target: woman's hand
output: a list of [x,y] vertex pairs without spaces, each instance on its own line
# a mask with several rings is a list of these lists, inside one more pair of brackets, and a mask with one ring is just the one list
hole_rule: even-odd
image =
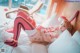
[[6,13],[6,18],[10,18],[10,17],[9,13]]

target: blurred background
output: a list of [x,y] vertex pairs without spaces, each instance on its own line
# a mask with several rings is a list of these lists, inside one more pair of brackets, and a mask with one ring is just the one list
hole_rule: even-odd
[[[9,7],[14,8],[16,8],[20,6],[21,5],[27,6],[29,9],[31,8],[36,4],[37,0],[0,0],[0,6],[7,6],[12,5]],[[42,8],[39,12],[45,14],[45,11],[47,7],[49,0],[45,0],[44,3],[43,7]],[[9,2],[10,2],[10,3],[9,4]]]

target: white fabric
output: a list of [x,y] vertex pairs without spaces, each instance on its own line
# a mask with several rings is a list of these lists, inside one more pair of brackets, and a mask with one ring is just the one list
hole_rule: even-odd
[[36,33],[36,29],[32,30],[25,30],[25,31],[28,35],[29,36],[30,36]]
[[79,43],[80,46],[80,32],[78,31],[76,31],[72,37],[73,39]]
[[[19,38],[18,41],[18,46],[13,49],[8,49],[12,51],[12,53],[37,53],[38,52],[43,53],[47,53],[47,49],[45,45],[34,43],[32,45],[29,39],[27,34],[22,32],[25,32],[23,31],[22,30]],[[13,37],[13,34],[9,33],[5,31],[1,31],[3,32],[1,36],[2,40],[5,40],[3,42],[9,38]],[[10,47],[11,46],[7,46],[5,47]],[[4,48],[6,49],[8,48]]]
[[47,48],[46,46],[41,44],[33,43],[34,44],[25,45],[27,44],[23,45],[20,45],[17,47],[13,49],[12,53],[48,53]]
[[[20,36],[18,40],[18,45],[23,45],[32,43],[29,41],[28,35],[23,31],[21,31]],[[8,39],[13,37],[13,33],[9,33],[3,30],[0,34],[1,36],[0,37],[1,37],[0,41],[3,41],[4,42]]]
[[32,46],[32,53],[48,53],[47,48],[46,46],[41,44],[33,43]]
[[56,15],[56,13],[54,14],[53,15],[51,18],[49,18],[40,25],[44,27],[54,26]]
[[45,4],[45,0],[41,0],[43,4],[44,2]]
[[0,35],[1,39],[1,41],[5,42],[6,40],[14,36],[13,35],[12,33],[5,32],[7,31],[3,31],[0,33],[1,37]]
[[31,53],[31,46],[29,45],[19,45],[19,46],[13,49],[12,53]]
[[[5,12],[3,12],[4,9],[3,8],[1,8],[2,6],[0,8],[0,12],[1,14],[0,14],[0,49],[4,49],[6,51],[1,53],[11,53],[12,50],[12,53],[31,53],[32,51],[31,51],[31,45],[30,45],[30,42],[29,39],[26,33],[24,33],[24,31],[23,32],[21,32],[20,36],[18,41],[18,47],[17,47],[13,49],[13,52],[12,49],[13,47],[11,47],[3,43],[5,42],[5,40],[7,40],[8,38],[11,38],[14,35],[3,30],[7,27],[9,28],[11,28],[11,26],[13,26],[13,22],[15,21],[13,20],[13,22],[12,21],[10,21],[10,19],[6,19],[6,17],[5,17]],[[16,16],[16,14],[13,15],[13,14],[10,14],[11,19],[15,19]],[[5,27],[4,24],[5,22],[9,23],[9,25],[8,26],[6,25]],[[45,46],[41,46],[41,48],[43,47],[43,49],[46,50],[44,49],[45,48]],[[37,49],[33,46],[33,49]],[[39,49],[41,51],[42,49]],[[39,47],[36,47],[39,48]],[[44,51],[43,51],[44,52]],[[35,52],[34,53],[35,53]]]
[[11,13],[9,14],[10,18],[11,19],[15,19],[17,17],[17,13]]
[[80,53],[80,48],[79,44],[75,43],[77,42],[73,40],[70,33],[67,31],[69,30],[65,30],[56,41],[55,41],[50,45],[48,49],[48,53]]
[[[9,25],[1,25],[0,28],[0,41],[4,42],[9,38],[13,37],[13,34],[11,33],[6,32],[7,29],[10,28]],[[11,26],[11,25],[10,24],[10,26]]]
[[62,25],[64,22],[64,20],[60,17],[59,16],[58,20]]
[[[31,53],[31,47],[30,43],[32,42],[30,42],[28,37],[26,33],[23,34],[22,32],[23,32],[22,30],[19,38],[18,41],[18,46],[13,49],[8,49],[11,50],[12,52],[13,53]],[[11,33],[5,32],[7,31],[2,31],[1,36],[0,36],[2,39],[0,41],[4,42],[9,38],[13,37],[13,34]],[[7,47],[11,47],[6,45],[5,49],[7,49]],[[5,46],[4,43],[3,45]],[[12,50],[13,50],[14,51],[12,51]]]

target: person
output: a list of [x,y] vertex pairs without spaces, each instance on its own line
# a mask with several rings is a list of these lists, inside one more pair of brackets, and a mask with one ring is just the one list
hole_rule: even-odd
[[[50,34],[50,32],[60,31],[58,30],[65,31],[63,30],[67,29],[71,32],[69,33],[72,33],[73,26],[71,24],[66,18],[67,17],[62,16],[62,18],[64,22],[58,27],[54,28],[55,27],[46,28],[39,26],[40,27],[36,27],[35,26],[36,25],[30,25],[33,26],[34,26],[34,27],[31,28],[29,25],[29,29],[27,26],[30,24],[25,23],[27,22],[22,19],[24,18],[18,17],[16,18],[14,26],[14,36],[12,40],[11,38],[7,40],[6,41],[5,43],[11,46],[16,47],[18,43],[17,41],[20,34],[20,31],[22,27],[24,30],[33,30],[32,34],[34,35],[29,36],[29,37],[31,41],[32,42],[44,44],[46,45],[52,42],[52,39],[57,38],[58,38],[59,34],[58,33],[54,34]],[[28,19],[27,18],[27,20],[28,20]],[[31,24],[32,24],[32,23],[31,22]],[[36,29],[35,30],[35,28],[36,28]],[[50,30],[49,31],[49,29],[50,29]],[[42,32],[42,30],[43,30],[43,31]],[[31,32],[32,31],[30,31],[30,32]]]
[[[20,34],[21,28],[23,28],[24,30],[33,30],[33,33],[30,34],[29,35],[31,35],[30,37],[30,39],[32,42],[36,42],[36,43],[48,44],[48,43],[51,43],[53,38],[57,38],[59,36],[59,34],[56,35],[55,37],[53,36],[53,34],[50,34],[48,33],[50,31],[50,32],[53,32],[57,30],[61,30],[61,31],[64,31],[66,29],[68,29],[72,33],[73,26],[71,25],[71,23],[70,23],[74,19],[74,17],[70,21],[67,20],[66,17],[63,16],[60,17],[63,19],[63,21],[62,24],[56,28],[53,27],[53,28],[51,28],[51,30],[48,30],[49,31],[44,33],[44,32],[46,28],[43,27],[40,27],[40,26],[39,27],[36,27],[35,22],[32,18],[30,18],[30,16],[28,15],[28,13],[25,12],[26,12],[20,9],[19,9],[18,17],[15,19],[15,23],[14,23],[14,35],[12,39],[9,39],[5,41],[6,44],[10,45],[10,46],[16,47],[18,43],[17,41]],[[40,31],[43,30],[43,32]],[[76,16],[76,15],[75,15]],[[43,29],[44,29],[44,30]],[[31,32],[31,31],[30,31]],[[45,34],[46,33],[46,34]],[[33,34],[33,35],[32,35]]]

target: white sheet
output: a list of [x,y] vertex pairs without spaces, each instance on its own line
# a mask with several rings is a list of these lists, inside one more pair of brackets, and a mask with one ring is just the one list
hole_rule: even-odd
[[[47,53],[47,49],[45,45],[35,43],[33,44],[32,45],[29,39],[27,34],[23,31],[22,30],[18,41],[18,46],[13,49],[13,47],[11,47],[7,45],[6,45],[3,43],[3,46],[5,50],[7,50],[8,47],[9,49],[9,53],[11,52],[14,53],[38,53],[36,52],[41,53]],[[12,37],[14,35],[9,33],[8,34],[5,30],[2,34],[4,34],[0,36],[2,38],[2,42],[6,41],[5,40]],[[3,41],[3,40],[4,40],[5,41]],[[1,44],[2,44],[2,43],[1,42]],[[6,52],[7,52],[8,51],[6,51]]]
[[70,33],[69,34],[68,30],[65,30],[56,41],[55,41],[50,45],[48,49],[48,53],[80,53],[80,45],[76,43],[77,42],[73,40]]
[[54,26],[56,22],[57,25],[56,21],[59,21],[55,18],[57,17],[55,12],[52,17],[45,20],[41,25],[41,26],[45,27]]
[[79,43],[80,46],[80,32],[78,31],[76,31],[72,37],[75,41]]
[[32,46],[32,53],[48,53],[47,48],[46,46],[41,44],[33,43]]
[[[19,38],[18,43],[18,47],[14,48],[14,49],[13,48],[13,47],[6,45],[3,43],[6,39],[13,37],[13,34],[9,33],[5,31],[4,30],[1,34],[0,32],[1,36],[0,37],[3,39],[0,40],[1,42],[0,41],[1,45],[0,46],[3,45],[1,48],[5,47],[4,48],[6,51],[8,47],[10,51],[8,52],[11,53],[9,52],[15,53],[19,53],[17,52],[21,53],[19,52],[24,53],[31,53],[28,51],[32,49],[29,48],[31,48],[29,39],[27,35],[27,34],[22,31]],[[14,50],[12,51],[12,50],[12,49]],[[7,51],[5,52],[7,53]],[[10,47],[11,47],[11,48],[10,49]]]
[[19,46],[13,49],[12,53],[31,53],[32,51],[31,50],[31,46],[29,45],[19,45]]
[[[29,41],[29,39],[26,33],[23,31],[21,33],[18,41],[18,44],[19,46],[13,49],[13,47],[6,45],[3,43],[6,39],[11,38],[13,36],[13,34],[9,33],[6,32],[6,31],[3,31],[3,29],[5,29],[5,28],[10,28],[13,27],[14,21],[15,18],[14,17],[16,17],[16,14],[10,14],[11,15],[11,19],[13,19],[14,20],[6,19],[5,15],[4,8],[0,7],[0,12],[1,14],[0,14],[0,49],[4,49],[5,51],[4,53],[11,53],[11,51],[12,51],[12,53],[31,53],[32,51],[31,51],[32,49],[31,48],[32,46],[30,45],[31,42]],[[36,49],[39,48],[36,46],[37,48],[34,47],[35,44],[33,46],[33,49]],[[41,22],[43,19],[40,18],[40,19],[37,20]],[[7,26],[7,25],[4,25],[4,23],[6,23],[7,22],[9,25]],[[43,48],[44,50],[46,49],[44,49],[45,46],[42,47],[40,47]],[[40,52],[42,49],[38,49]],[[3,26],[5,26],[4,28]],[[14,50],[12,51],[12,49]],[[34,53],[35,53],[35,50]],[[42,51],[45,52],[45,51]],[[4,16],[2,17],[2,16]],[[39,22],[38,23],[39,24]],[[36,17],[37,18],[37,17]],[[3,26],[2,25],[3,25]],[[3,28],[2,27],[3,27]],[[39,46],[39,45],[38,45]]]

